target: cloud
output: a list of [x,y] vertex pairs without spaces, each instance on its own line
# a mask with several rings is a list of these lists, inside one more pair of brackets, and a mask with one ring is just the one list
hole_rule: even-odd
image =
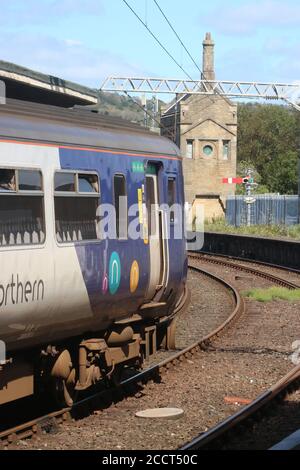
[[70,47],[79,46],[83,46],[83,45],[82,41],[74,40],[76,39],[67,39],[64,41],[66,45]]
[[120,54],[115,54],[108,51],[96,48],[90,48],[79,42],[74,39],[59,40],[49,36],[43,36],[35,34],[21,33],[17,34],[1,32],[0,39],[2,46],[1,59],[5,61],[12,62],[48,74],[54,75],[67,80],[78,82],[87,86],[95,87],[99,87],[105,78],[110,75],[142,75],[146,72],[135,64],[128,63]]
[[276,56],[276,60],[274,64],[274,73],[276,77],[279,77],[279,81],[287,82],[292,83],[299,82],[300,72],[300,66],[299,49],[300,45],[295,45],[286,50],[285,54],[281,54]]
[[8,2],[4,0],[0,0],[1,13],[0,18],[0,24],[4,26],[9,27],[38,24],[43,23],[43,24],[55,21],[64,21],[68,18],[77,17],[83,17],[96,16],[104,13],[103,0],[16,0]]
[[207,24],[212,25],[217,28],[219,33],[235,35],[250,35],[262,28],[273,28],[294,27],[298,28],[300,23],[300,8],[299,3],[292,0],[287,0],[283,2],[279,0],[262,0],[261,2],[247,1],[240,5],[229,7],[226,2],[216,8],[212,9],[209,13],[201,17],[201,22],[205,21]]
[[256,47],[248,51],[246,47],[238,46],[240,47],[233,48],[223,53],[221,59],[216,61],[217,71],[217,78],[224,80],[253,81],[271,81],[277,79],[272,73],[270,61],[266,60],[263,54]]
[[217,70],[217,77],[224,80],[238,80],[266,82],[273,82],[292,83],[299,79],[300,75],[300,60],[298,52],[300,48],[299,41],[288,39],[284,37],[278,38],[268,38],[259,44],[255,44],[250,48],[242,43],[235,47],[223,51],[221,56],[217,58],[216,62]]
[[290,49],[292,45],[291,44],[290,38],[286,37],[281,37],[275,36],[277,37],[271,37],[267,38],[263,47],[265,52],[272,55],[284,54],[289,53]]

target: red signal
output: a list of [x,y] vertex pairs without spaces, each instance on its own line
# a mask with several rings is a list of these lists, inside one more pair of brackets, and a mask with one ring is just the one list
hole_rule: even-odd
[[243,178],[223,178],[223,184],[243,184]]
[[248,177],[240,178],[223,178],[222,180],[223,184],[241,184],[254,183],[254,179],[249,176]]

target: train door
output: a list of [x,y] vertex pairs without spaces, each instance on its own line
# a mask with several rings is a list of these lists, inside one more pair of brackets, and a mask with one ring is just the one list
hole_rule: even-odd
[[149,283],[147,295],[147,301],[160,300],[156,298],[160,290],[164,287],[165,271],[166,268],[163,235],[163,215],[159,209],[159,201],[158,178],[157,172],[154,174],[146,174],[146,179],[145,184],[146,188],[146,200],[148,223],[149,252],[150,254],[149,279]]

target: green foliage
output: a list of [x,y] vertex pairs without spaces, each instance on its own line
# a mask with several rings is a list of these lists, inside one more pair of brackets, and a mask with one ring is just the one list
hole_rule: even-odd
[[238,110],[238,150],[239,174],[244,175],[242,171],[246,165],[254,168],[257,172],[258,179],[264,187],[267,192],[278,192],[284,194],[297,194],[298,188],[298,155],[297,150],[300,146],[300,113],[290,107],[269,105],[251,104],[240,104]]
[[244,292],[244,296],[255,300],[261,302],[268,302],[278,300],[284,300],[292,302],[299,301],[300,299],[300,289],[290,290],[286,288],[280,287],[274,287],[276,286],[266,289],[257,289],[259,288],[254,289]]
[[142,110],[129,98],[125,96],[114,93],[108,93],[100,92],[100,98],[99,113],[105,115],[115,117],[119,117],[128,120],[140,123],[142,124],[144,121],[144,116]]
[[[265,194],[270,192],[268,187],[267,186],[263,184],[261,175],[259,174],[254,165],[255,164],[250,164],[246,161],[240,161],[238,162],[237,171],[238,175],[242,176],[243,178],[246,174],[249,168],[255,171],[252,175],[253,176],[255,181],[259,185],[254,191],[255,194]],[[237,195],[244,195],[246,194],[246,190],[245,185],[237,185],[236,192]]]
[[225,218],[215,219],[213,222],[205,221],[205,232],[218,232],[241,235],[249,235],[265,237],[285,238],[300,240],[300,225],[287,226],[285,225],[255,225],[248,227],[247,226],[235,227],[227,224]]
[[297,194],[298,190],[298,156],[296,151],[292,151],[288,150],[287,152],[282,154],[273,160],[268,166],[268,184],[271,190],[278,192],[282,194]]
[[[100,92],[99,95],[100,98],[99,113],[105,115],[114,117],[118,117],[134,122],[144,125],[145,121],[145,115],[142,104],[141,100],[137,97],[131,99],[130,97],[120,94],[116,93],[112,93]],[[156,105],[156,102],[153,97],[152,99],[147,100],[146,107],[147,111],[152,115]],[[147,125],[156,127],[157,125],[148,115],[147,120]],[[159,101],[159,110],[163,104],[166,104],[161,101]]]

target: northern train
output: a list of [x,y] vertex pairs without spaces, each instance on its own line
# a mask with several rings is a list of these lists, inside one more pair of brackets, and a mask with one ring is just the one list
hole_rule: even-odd
[[[182,165],[179,149],[171,141],[152,133],[138,125],[107,117],[86,109],[66,109],[34,103],[9,100],[0,109],[0,347],[2,352],[0,370],[0,405],[40,393],[54,395],[59,404],[71,406],[76,393],[87,389],[99,381],[114,380],[124,367],[141,367],[142,361],[162,346],[171,348],[174,341],[174,326],[176,315],[188,304],[186,240],[174,236],[176,225],[184,223],[183,218],[172,216],[168,227],[164,208],[177,203],[183,210],[184,196]],[[106,206],[115,208],[115,237],[105,236],[99,228],[105,216],[100,209]],[[127,233],[135,215],[129,209],[135,204],[137,208],[137,225],[141,235],[134,240]]]

